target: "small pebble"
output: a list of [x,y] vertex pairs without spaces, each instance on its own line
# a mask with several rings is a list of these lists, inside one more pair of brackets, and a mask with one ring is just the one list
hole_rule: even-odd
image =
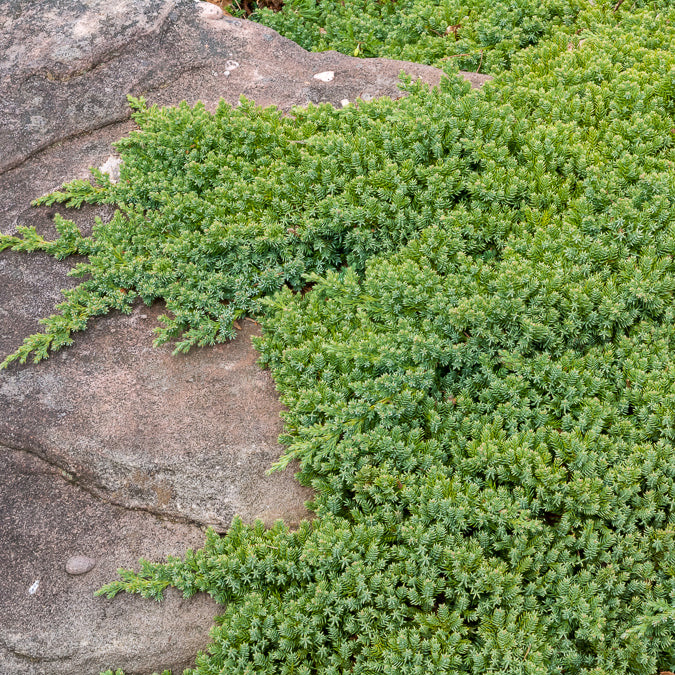
[[96,564],[96,560],[86,556],[73,556],[66,562],[66,572],[71,575],[81,575],[90,571]]
[[335,75],[334,71],[324,71],[326,72],[321,72],[314,75],[314,79],[317,79],[324,82],[329,82],[333,80]]

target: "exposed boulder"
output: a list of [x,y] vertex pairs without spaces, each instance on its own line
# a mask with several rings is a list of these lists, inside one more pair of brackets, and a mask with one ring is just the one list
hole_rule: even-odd
[[[294,105],[326,101],[339,106],[358,97],[397,96],[400,70],[436,85],[442,73],[432,67],[383,59],[358,59],[333,52],[310,53],[262,25],[225,16],[217,6],[192,0],[139,0],[111,3],[105,0],[4,1],[5,17],[3,42],[11,56],[0,65],[0,80],[4,90],[0,105],[0,145],[3,149],[0,178],[0,230],[11,234],[18,224],[31,225],[49,236],[54,208],[30,208],[30,201],[74,177],[86,177],[90,166],[116,167],[109,146],[131,128],[125,94],[143,95],[153,104],[203,101],[213,109],[222,97],[234,104],[241,94],[288,111]],[[246,322],[239,338],[231,343],[173,358],[167,349],[151,349],[151,331],[161,307],[138,308],[130,318],[116,314],[100,319],[69,348],[38,366],[14,367],[0,375],[0,443],[35,453],[67,471],[112,502],[226,529],[235,511],[247,519],[283,517],[292,523],[306,515],[301,503],[311,494],[297,485],[289,472],[269,478],[263,474],[279,453],[280,409],[270,378],[257,368],[250,338],[254,327]],[[77,283],[65,275],[73,261],[60,263],[42,255],[5,254],[0,255],[0,354],[11,352],[25,336],[39,329],[38,319],[51,312],[63,289]],[[111,210],[88,208],[75,217],[87,231],[95,214],[110,218]],[[45,119],[40,128],[30,132],[31,114]],[[475,87],[486,78],[474,75]]]
[[[112,665],[124,668],[129,675],[170,668],[177,674],[192,663],[198,651],[207,645],[208,633],[220,608],[205,594],[186,600],[173,590],[162,603],[133,596],[121,596],[112,600],[93,596],[95,591],[116,576],[116,568],[135,566],[139,557],[160,560],[169,555],[182,555],[187,548],[203,544],[203,531],[195,526],[167,522],[147,513],[111,506],[64,479],[60,472],[32,455],[0,446],[0,567],[3,571],[0,598],[0,673],[11,675],[95,675]],[[75,557],[95,559],[96,565],[85,574],[70,575],[65,567]]]
[[[0,86],[5,94],[0,101],[0,171],[14,167],[39,150],[83,132],[95,130],[129,118],[126,94],[145,94],[151,101],[163,104],[201,100],[213,107],[221,97],[235,104],[242,93],[262,105],[274,104],[286,110],[295,105],[324,101],[339,105],[344,98],[398,96],[398,76],[402,70],[437,85],[442,72],[429,66],[385,59],[359,59],[334,52],[310,53],[274,31],[259,24],[227,17],[217,6],[192,0],[119,0],[113,3],[103,0],[1,0],[0,5],[1,36]],[[330,83],[315,79],[314,74],[333,70],[335,77]],[[465,74],[476,85],[482,84],[488,76]]]
[[250,339],[259,327],[244,320],[237,340],[173,357],[170,347],[153,348],[151,332],[162,306],[138,306],[130,316],[115,314],[100,319],[86,332],[77,336],[76,344],[39,364],[11,369],[0,377],[0,444],[32,452],[68,473],[108,502],[226,530],[236,513],[249,523],[258,518],[271,525],[278,517],[295,526],[307,514],[304,503],[312,493],[296,483],[292,470],[270,476],[265,473],[282,451],[276,440],[282,430],[281,409],[270,375],[258,368]]
[[[201,544],[206,523],[225,531],[235,512],[250,522],[259,517],[269,524],[280,517],[292,526],[309,515],[303,505],[312,493],[295,482],[291,470],[268,477],[265,472],[282,451],[276,440],[282,428],[281,407],[269,375],[258,368],[250,340],[258,326],[245,320],[236,341],[174,357],[168,347],[152,349],[152,330],[162,306],[136,306],[130,317],[115,313],[97,320],[71,346],[38,365],[15,365],[0,373],[0,568],[0,671],[25,675],[72,673],[93,674],[108,666],[124,667],[129,675],[186,666],[207,642],[207,629],[218,609],[206,597],[185,601],[173,595],[162,605],[127,596],[107,601],[91,595],[122,566],[133,566],[139,557],[158,560]],[[335,53],[309,53],[264,26],[226,16],[212,4],[183,0],[0,0],[0,232],[15,233],[17,225],[33,225],[45,236],[53,233],[51,219],[58,208],[30,208],[30,201],[71,179],[86,177],[92,165],[114,172],[118,163],[109,146],[132,128],[125,96],[130,93],[161,105],[202,100],[213,110],[222,97],[234,105],[242,94],[263,105],[275,104],[284,110],[311,102],[345,105],[358,97],[397,96],[400,70],[436,85],[442,73],[431,67],[381,59],[362,60]],[[60,290],[78,283],[66,275],[74,261],[58,262],[46,256],[0,253],[0,358],[14,350],[60,300]],[[112,211],[87,207],[73,216],[86,232],[96,216],[110,218]],[[466,75],[478,87],[486,77]]]

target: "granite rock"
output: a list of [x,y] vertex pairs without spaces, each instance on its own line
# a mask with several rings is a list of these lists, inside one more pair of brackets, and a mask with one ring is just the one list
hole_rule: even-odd
[[[151,307],[137,305],[130,316],[113,313],[97,320],[68,347],[40,364],[14,365],[0,373],[0,564],[0,671],[20,675],[97,674],[102,668],[121,667],[130,675],[170,668],[179,673],[208,642],[207,632],[218,609],[207,596],[185,600],[172,592],[163,605],[124,595],[111,601],[93,597],[93,591],[114,578],[117,566],[133,566],[140,557],[157,561],[201,544],[206,524],[225,531],[236,513],[249,523],[259,518],[268,524],[281,517],[292,527],[309,516],[304,504],[313,494],[294,480],[292,466],[281,474],[265,475],[282,450],[278,443],[282,409],[270,376],[258,368],[250,337],[260,332],[255,322],[244,321],[235,341],[173,357],[169,347],[152,348],[152,330],[163,307],[159,302]],[[150,104],[169,105],[200,100],[213,110],[221,98],[235,105],[241,95],[288,112],[293,105],[327,102],[339,107],[380,96],[397,96],[400,70],[435,86],[442,72],[427,66],[383,59],[358,59],[333,52],[309,53],[264,26],[226,16],[214,4],[181,0],[0,0],[0,232],[12,234],[18,225],[33,225],[43,236],[53,235],[52,217],[61,207],[32,208],[29,202],[74,178],[86,178],[91,166],[115,173],[120,165],[110,146],[133,128],[125,95],[144,96]],[[0,252],[0,360],[40,327],[38,320],[52,312],[62,290],[78,283],[66,275],[77,260],[56,261],[42,254],[20,254]],[[87,207],[72,216],[86,233],[96,217],[111,218],[112,209]],[[97,563],[87,573],[69,574],[68,561],[83,554]],[[488,78],[466,74],[474,87]]]
[[[116,577],[117,567],[136,567],[140,557],[161,562],[168,555],[182,555],[188,547],[201,547],[205,535],[200,527],[170,522],[151,514],[110,505],[64,477],[60,471],[31,454],[0,446],[0,567],[3,571],[0,598],[0,673],[11,675],[97,675],[108,667],[123,668],[127,675],[148,674],[170,668],[177,674],[194,663],[195,655],[208,644],[208,633],[221,609],[204,593],[186,600],[173,589],[161,603],[134,596],[122,595],[112,600],[94,596],[94,592]],[[68,574],[65,564],[74,550],[85,550],[97,563],[87,574]]]

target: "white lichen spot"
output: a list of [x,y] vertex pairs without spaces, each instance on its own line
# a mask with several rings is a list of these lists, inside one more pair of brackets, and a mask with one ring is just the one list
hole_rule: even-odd
[[342,107],[344,108],[350,105],[350,103],[349,99],[343,99],[341,102]]
[[313,78],[325,82],[331,82],[334,78],[335,74],[334,71],[326,71],[315,74]]
[[120,175],[121,158],[113,155],[110,155],[106,161],[99,169],[102,173],[106,173],[110,178],[111,182],[115,183],[119,181]]

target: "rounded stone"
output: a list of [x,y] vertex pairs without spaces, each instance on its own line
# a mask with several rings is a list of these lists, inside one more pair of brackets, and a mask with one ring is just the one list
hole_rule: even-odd
[[224,14],[223,10],[219,7],[214,4],[209,3],[202,0],[195,0],[195,4],[196,4],[198,8],[202,18],[209,20],[215,20],[223,18]]
[[96,564],[96,560],[86,556],[74,556],[69,558],[66,564],[66,572],[71,575],[81,575],[91,571]]

